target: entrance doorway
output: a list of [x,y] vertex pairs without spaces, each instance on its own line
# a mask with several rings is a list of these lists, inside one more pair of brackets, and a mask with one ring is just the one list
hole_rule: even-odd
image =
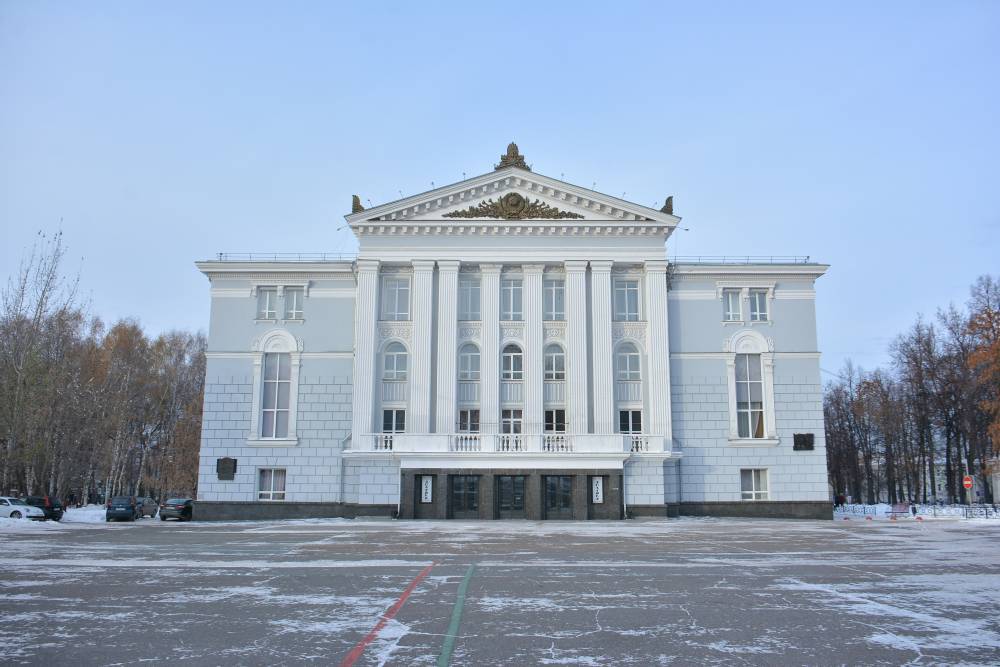
[[525,519],[525,491],[526,475],[499,475],[496,480],[497,518],[502,519]]
[[544,477],[544,506],[546,519],[573,519],[572,500],[572,476],[554,476],[550,475]]
[[457,519],[479,519],[479,475],[451,475],[450,480],[450,490],[449,494],[451,517]]

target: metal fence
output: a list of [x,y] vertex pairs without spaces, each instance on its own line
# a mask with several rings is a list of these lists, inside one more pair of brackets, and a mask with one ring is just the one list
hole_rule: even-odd
[[243,253],[221,252],[216,254],[216,261],[225,262],[319,262],[342,261],[354,261],[357,257],[357,253],[353,252],[321,253]]

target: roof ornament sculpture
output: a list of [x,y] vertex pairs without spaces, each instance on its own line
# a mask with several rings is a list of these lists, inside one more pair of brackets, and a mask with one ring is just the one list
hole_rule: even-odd
[[354,194],[356,195],[352,195],[352,214],[356,213],[363,212],[365,209],[361,202],[359,195]]
[[664,206],[659,210],[663,213],[673,215],[673,196],[668,196],[665,201]]
[[515,167],[531,171],[530,167],[526,164],[524,156],[520,154],[516,143],[511,142],[508,146],[505,154],[500,157],[500,163],[495,166],[495,170],[500,170],[509,167]]
[[510,220],[543,219],[583,219],[583,215],[558,209],[539,200],[529,201],[519,193],[512,192],[505,195],[498,200],[489,199],[475,206],[471,206],[466,209],[445,213],[442,217],[451,218],[496,218]]

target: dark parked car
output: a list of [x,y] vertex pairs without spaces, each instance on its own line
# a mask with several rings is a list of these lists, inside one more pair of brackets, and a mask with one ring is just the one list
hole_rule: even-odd
[[173,498],[167,500],[161,504],[159,512],[161,520],[165,521],[168,518],[176,518],[182,521],[187,521],[191,520],[193,511],[193,499],[187,498]]
[[58,521],[62,518],[64,511],[62,504],[58,499],[47,496],[29,496],[23,499],[28,504],[39,508],[43,510],[46,519],[51,520]]
[[125,496],[115,496],[107,503],[106,510],[106,521],[124,519],[130,521],[136,520],[140,515],[140,507],[135,497]]
[[139,507],[139,518],[147,516],[152,518],[156,516],[159,506],[153,498],[147,497],[140,497],[136,499]]

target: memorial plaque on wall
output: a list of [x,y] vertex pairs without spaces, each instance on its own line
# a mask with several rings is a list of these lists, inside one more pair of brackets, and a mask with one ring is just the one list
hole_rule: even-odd
[[814,433],[797,434],[799,433],[793,435],[793,451],[810,451],[814,450]]
[[599,476],[595,476],[591,478],[592,490],[592,504],[603,504],[603,477]]
[[420,503],[431,503],[433,500],[433,487],[434,477],[429,475],[421,476],[420,495]]
[[216,468],[218,480],[225,481],[233,481],[237,467],[237,459],[227,457],[223,458],[217,459],[217,463]]

